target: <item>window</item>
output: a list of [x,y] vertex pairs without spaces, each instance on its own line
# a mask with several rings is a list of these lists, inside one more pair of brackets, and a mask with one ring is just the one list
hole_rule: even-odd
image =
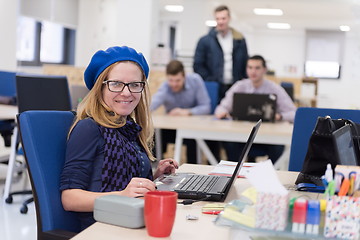
[[40,57],[40,61],[42,62],[61,63],[64,61],[63,50],[64,52],[64,29],[61,25],[48,22],[44,22],[42,23],[41,34]]
[[75,30],[64,28],[62,25],[46,21],[39,22],[34,19],[26,17],[21,17],[19,21],[17,32],[18,36],[17,45],[17,59],[20,63],[20,65],[29,66],[39,66],[45,63],[68,64],[74,64],[74,60]]
[[344,42],[345,36],[343,32],[335,31],[328,31],[306,30],[306,50],[305,73],[305,77],[311,77],[333,79],[340,79],[341,66],[343,55]]
[[336,79],[340,78],[340,66],[338,62],[326,61],[306,61],[305,66],[305,73],[306,77],[323,78],[332,79]]
[[26,17],[22,17],[19,22],[17,30],[17,60],[22,61],[34,61],[35,57],[35,53],[36,27],[36,21],[32,19]]

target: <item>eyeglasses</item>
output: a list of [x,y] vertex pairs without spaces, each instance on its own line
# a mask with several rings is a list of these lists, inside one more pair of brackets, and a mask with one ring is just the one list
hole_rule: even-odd
[[126,85],[131,93],[140,93],[143,91],[145,84],[145,82],[136,82],[124,83],[120,81],[111,80],[107,80],[103,82],[103,84],[107,84],[108,88],[109,91],[114,92],[122,92],[124,89]]

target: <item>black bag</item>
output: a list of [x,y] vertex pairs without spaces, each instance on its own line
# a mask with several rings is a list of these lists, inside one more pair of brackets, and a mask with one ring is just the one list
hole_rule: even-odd
[[313,183],[319,186],[323,186],[322,182],[321,177],[325,173],[327,164],[330,163],[333,169],[339,164],[339,160],[336,153],[335,147],[332,136],[333,132],[347,124],[351,125],[351,130],[352,134],[355,152],[357,159],[357,165],[359,165],[360,147],[359,141],[360,137],[360,124],[354,122],[350,120],[344,119],[332,119],[328,116],[324,117],[318,117],[316,125],[313,131],[309,141],[308,148],[303,165],[301,172],[299,174],[295,183]]

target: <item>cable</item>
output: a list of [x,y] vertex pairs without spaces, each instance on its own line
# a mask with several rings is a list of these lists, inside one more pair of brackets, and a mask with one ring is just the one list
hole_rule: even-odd
[[189,205],[193,204],[195,202],[201,201],[205,201],[209,199],[211,196],[212,195],[207,195],[203,198],[197,199],[196,200],[192,199],[186,199],[180,202],[178,202],[178,204]]

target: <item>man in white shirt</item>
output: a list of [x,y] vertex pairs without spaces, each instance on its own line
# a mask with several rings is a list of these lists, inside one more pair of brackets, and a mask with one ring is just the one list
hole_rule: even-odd
[[[220,119],[230,117],[232,112],[233,104],[233,99],[234,93],[243,93],[266,94],[276,94],[277,98],[276,105],[277,103],[275,119],[277,121],[283,120],[292,122],[295,116],[296,108],[290,97],[282,87],[276,83],[264,78],[267,70],[265,60],[262,56],[256,55],[249,58],[247,62],[247,74],[249,78],[241,81],[238,81],[227,91],[225,96],[215,110],[215,116]],[[249,154],[250,157],[256,156],[259,153],[266,155],[274,162],[281,156],[284,146],[280,145],[254,144]],[[241,143],[224,143],[224,146],[227,152],[228,159],[231,160],[237,161],[242,148],[245,145]]]

